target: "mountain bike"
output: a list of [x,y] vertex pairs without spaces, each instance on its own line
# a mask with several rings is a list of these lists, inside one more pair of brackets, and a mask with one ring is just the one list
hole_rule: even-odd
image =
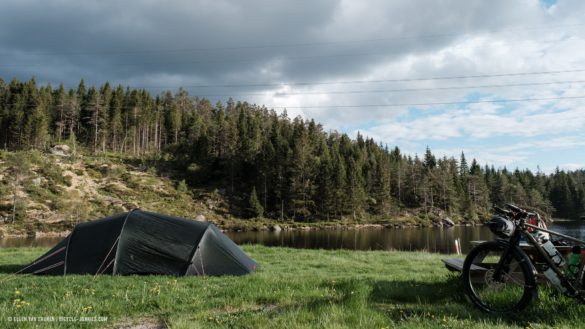
[[[487,224],[492,232],[498,237],[494,240],[481,243],[472,249],[465,259],[462,271],[463,282],[467,294],[475,306],[485,312],[494,313],[504,313],[520,311],[527,307],[532,299],[537,297],[537,283],[547,281],[565,295],[585,303],[584,262],[580,247],[585,245],[584,241],[547,229],[545,225],[537,225],[541,220],[539,215],[508,203],[505,210],[494,205],[495,214]],[[550,234],[575,243],[572,253],[569,257],[569,265],[550,239]],[[530,256],[522,249],[531,249]]]

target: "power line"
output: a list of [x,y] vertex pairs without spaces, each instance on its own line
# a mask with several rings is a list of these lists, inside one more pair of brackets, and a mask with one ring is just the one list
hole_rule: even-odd
[[[304,56],[290,56],[274,55],[269,58],[226,59],[204,59],[180,61],[156,61],[142,62],[120,63],[113,63],[107,64],[107,66],[126,67],[135,67],[149,65],[180,65],[191,64],[220,63],[255,63],[270,62],[275,60],[298,61],[303,61],[326,58],[341,58],[362,57],[385,56],[401,53],[404,49],[394,49],[396,50],[381,52],[359,53],[333,54],[327,54]],[[0,65],[1,68],[14,67],[33,67],[46,66],[46,63],[24,63],[20,64],[6,64]],[[457,46],[452,48],[459,49],[465,49],[489,47],[490,45],[480,44],[482,45],[466,46]],[[539,44],[553,44],[559,42],[559,40],[555,40],[551,41],[539,41]],[[519,42],[509,42],[517,46]],[[521,42],[528,43],[533,42],[529,40]]]
[[[417,39],[428,39],[450,37],[455,37],[470,34],[467,32],[462,33],[447,33],[420,35],[410,35],[378,38],[316,42],[294,43],[263,44],[244,46],[229,46],[207,47],[179,48],[157,50],[147,49],[123,50],[104,50],[82,51],[43,52],[26,52],[32,54],[40,56],[66,55],[111,54],[146,54],[186,52],[196,52],[219,51],[233,50],[254,49],[281,48],[312,47],[364,43],[399,41]],[[585,25],[585,23],[579,24],[570,24],[548,25],[494,29],[486,29],[485,32],[492,33],[497,32],[533,30],[580,27]],[[10,53],[2,52],[0,56],[10,55]]]
[[268,83],[234,84],[197,85],[167,86],[138,86],[134,88],[147,89],[160,89],[185,88],[231,88],[254,87],[270,87],[293,86],[327,85],[342,84],[354,84],[377,83],[406,82],[426,81],[447,80],[470,79],[482,78],[507,77],[541,75],[585,72],[585,69],[573,69],[569,70],[560,70],[546,71],[524,72],[489,74],[468,75],[429,77],[408,78],[386,79],[361,80],[331,81],[326,81],[320,82],[316,81],[310,82],[290,82]]
[[[395,89],[377,90],[361,90],[339,91],[328,91],[306,92],[273,92],[278,96],[310,95],[341,94],[356,94],[379,93],[407,92],[430,91],[455,90],[489,88],[520,87],[518,86],[536,86],[560,84],[585,83],[585,80],[576,80],[574,81],[557,81],[551,82],[529,83],[501,84],[470,86],[458,86],[440,87],[418,88]],[[235,94],[199,94],[196,96],[207,97],[219,97],[242,96],[263,96],[267,93],[239,93]]]
[[[503,103],[526,102],[532,102],[560,100],[585,99],[585,95],[579,96],[565,96],[542,98],[505,99],[495,100],[462,101],[450,102],[436,102],[414,103],[375,104],[347,105],[334,105],[312,106],[269,106],[265,105],[251,104],[253,106],[257,106],[270,109],[327,109],[372,108],[378,107],[379,108],[397,107],[418,106],[451,105],[463,105],[489,103]],[[29,106],[32,104],[25,102],[21,103],[12,103],[0,104],[4,106]],[[139,107],[135,105],[136,106],[116,106],[116,108],[123,109],[133,109]],[[153,107],[158,104],[152,103],[150,104],[143,104],[143,108]],[[36,106],[48,105],[53,106],[49,104],[36,104]]]
[[585,95],[581,96],[552,97],[548,98],[536,98],[514,99],[492,100],[469,101],[449,102],[412,103],[392,104],[373,104],[351,105],[316,106],[264,106],[273,109],[328,109],[349,108],[353,108],[394,107],[419,106],[449,105],[462,105],[488,103],[503,103],[522,102],[543,101],[558,100],[581,99],[585,99]]

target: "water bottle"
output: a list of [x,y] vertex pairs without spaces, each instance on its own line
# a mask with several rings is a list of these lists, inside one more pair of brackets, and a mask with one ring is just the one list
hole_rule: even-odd
[[[561,267],[565,264],[565,260],[550,240],[546,240],[542,245],[542,246],[545,251],[549,256],[557,267]],[[543,273],[552,284],[561,292],[565,292],[566,288],[562,287],[561,282],[556,272],[550,267],[546,266],[544,269]]]
[[551,240],[546,240],[542,245],[542,246],[545,251],[555,264],[558,267],[562,267],[565,263],[565,261],[563,257],[553,244]]
[[571,255],[569,256],[568,261],[567,275],[572,278],[576,276],[579,270],[580,261],[581,247],[579,246],[573,246]]
[[554,286],[562,293],[563,293],[567,290],[561,284],[561,282],[558,276],[555,271],[551,268],[549,267],[545,267],[545,269],[543,273],[550,283]]

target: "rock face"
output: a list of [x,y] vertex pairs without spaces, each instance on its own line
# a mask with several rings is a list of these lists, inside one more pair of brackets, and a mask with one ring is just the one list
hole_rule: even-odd
[[56,145],[51,148],[50,149],[50,153],[54,155],[61,156],[69,156],[71,153],[70,147],[67,145]]
[[275,232],[279,232],[283,230],[282,229],[279,225],[275,225],[271,227],[271,230]]

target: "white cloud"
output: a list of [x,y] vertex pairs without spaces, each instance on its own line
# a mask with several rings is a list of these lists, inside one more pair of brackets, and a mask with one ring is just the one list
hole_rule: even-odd
[[559,169],[562,170],[569,170],[567,171],[580,170],[585,169],[585,164],[570,163],[566,163],[558,166]]
[[[479,139],[483,138],[513,136],[528,137],[565,133],[573,131],[577,133],[585,129],[585,108],[567,109],[559,111],[541,107],[538,112],[526,113],[521,106],[519,110],[513,110],[508,113],[502,111],[508,111],[503,105],[489,104],[474,104],[471,108],[463,107],[453,110],[433,111],[429,114],[423,114],[413,119],[409,118],[403,119],[398,117],[391,122],[373,126],[365,131],[367,135],[375,136],[389,142],[398,142],[405,139],[414,140],[440,140],[457,137],[466,136]],[[418,112],[428,111],[423,109]],[[522,115],[516,114],[521,111]]]

